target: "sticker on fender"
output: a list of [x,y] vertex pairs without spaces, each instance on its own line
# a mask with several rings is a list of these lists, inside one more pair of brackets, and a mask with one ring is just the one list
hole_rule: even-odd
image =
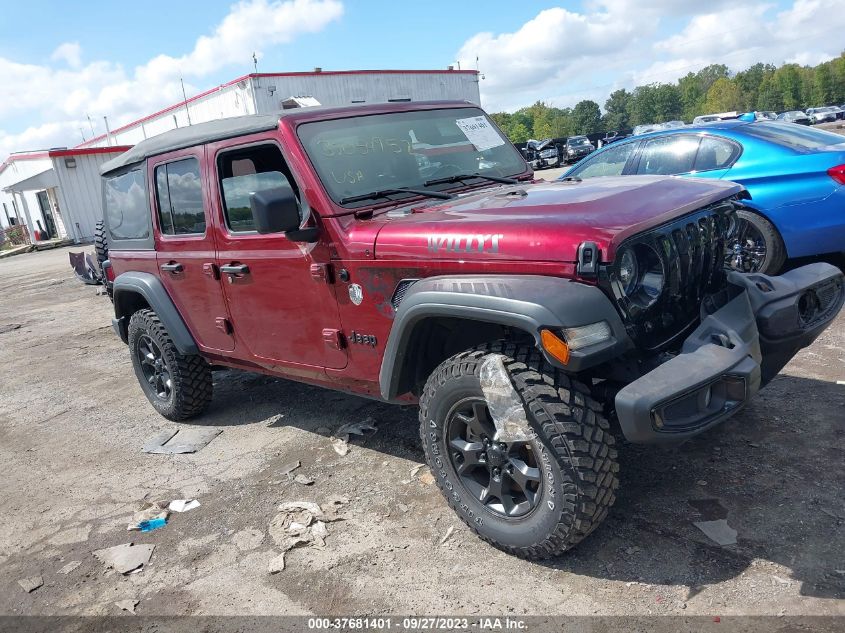
[[456,120],[456,124],[475,147],[477,151],[484,151],[499,146],[504,145],[505,141],[496,130],[484,116],[464,118]]

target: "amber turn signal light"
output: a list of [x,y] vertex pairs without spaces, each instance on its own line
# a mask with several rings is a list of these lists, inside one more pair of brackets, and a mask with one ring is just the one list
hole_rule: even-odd
[[570,356],[570,349],[566,342],[562,340],[550,330],[541,330],[541,341],[544,349],[553,357],[564,365],[568,363]]

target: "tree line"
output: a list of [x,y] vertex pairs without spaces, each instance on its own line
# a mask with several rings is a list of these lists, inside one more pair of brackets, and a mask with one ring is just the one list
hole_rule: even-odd
[[630,129],[636,125],[678,120],[689,122],[697,115],[733,111],[772,111],[803,110],[810,107],[845,104],[845,51],[837,58],[811,67],[794,64],[785,64],[779,67],[769,64],[758,63],[740,72],[732,73],[725,65],[715,64],[687,74],[674,83],[654,83],[637,87],[632,90],[620,89],[611,93],[605,103],[603,112],[595,101],[583,100],[571,108],[557,108],[540,101],[511,113],[501,112],[490,115],[515,144],[531,139],[543,139]]

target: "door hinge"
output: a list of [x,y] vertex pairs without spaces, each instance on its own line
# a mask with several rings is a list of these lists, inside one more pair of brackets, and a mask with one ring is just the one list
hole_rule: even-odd
[[322,333],[325,344],[332,349],[341,350],[346,346],[344,337],[341,331],[336,329],[323,329]]
[[221,317],[217,317],[215,320],[215,326],[225,334],[228,335],[232,335],[233,329],[231,323],[227,318]]
[[334,283],[331,264],[310,264],[310,272],[313,279],[328,284]]
[[203,274],[215,280],[219,280],[220,278],[219,269],[217,265],[213,263],[203,263],[202,270],[203,270]]

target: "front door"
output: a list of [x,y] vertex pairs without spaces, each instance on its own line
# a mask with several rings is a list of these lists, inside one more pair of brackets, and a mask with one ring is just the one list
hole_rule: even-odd
[[167,291],[200,347],[208,351],[232,351],[234,344],[229,317],[222,290],[220,275],[215,259],[216,251],[212,225],[209,217],[208,190],[203,184],[202,168],[204,148],[194,148],[165,155],[149,161],[150,196],[156,228],[156,254],[160,277]]
[[[282,234],[262,235],[255,232],[249,200],[250,193],[270,188],[290,187],[301,201],[302,196],[277,143],[272,139],[259,140],[246,146],[240,141],[225,141],[209,146],[208,162],[217,170],[214,204],[220,206],[214,216],[220,224],[218,236],[218,262],[238,344],[238,357],[263,364],[282,365],[295,373],[298,368],[304,373],[320,373],[323,368],[342,368],[346,366],[347,356],[339,339],[340,319],[333,287],[321,273],[329,259],[328,248],[324,243],[309,244],[292,242]],[[304,222],[309,213],[302,211]]]
[[50,238],[56,238],[58,235],[49,200],[46,190],[37,192],[37,197],[39,204],[41,214],[45,221],[45,227],[44,227]]

